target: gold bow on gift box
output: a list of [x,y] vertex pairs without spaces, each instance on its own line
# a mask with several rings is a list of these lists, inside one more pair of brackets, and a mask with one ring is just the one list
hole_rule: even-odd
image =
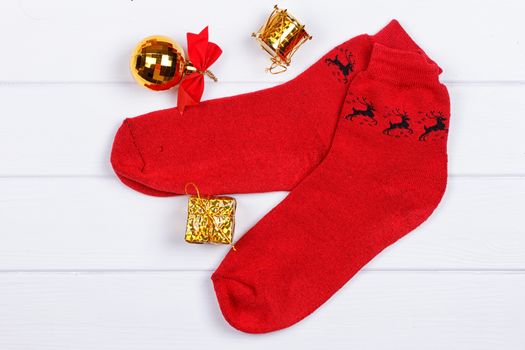
[[235,251],[235,247],[232,245],[235,222],[236,199],[224,196],[220,197],[207,196],[202,198],[197,187],[193,184],[198,195],[189,197],[188,204],[188,217],[185,238],[188,243],[204,243],[231,244]]

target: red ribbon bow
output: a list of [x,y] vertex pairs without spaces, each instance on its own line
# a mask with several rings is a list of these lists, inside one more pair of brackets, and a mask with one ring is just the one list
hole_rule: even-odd
[[179,87],[178,94],[178,102],[177,107],[182,115],[187,106],[197,105],[200,101],[202,97],[204,89],[204,75],[209,67],[217,60],[222,53],[221,48],[214,43],[208,41],[208,27],[205,27],[199,34],[187,33],[188,57],[191,64],[198,70],[186,76]]

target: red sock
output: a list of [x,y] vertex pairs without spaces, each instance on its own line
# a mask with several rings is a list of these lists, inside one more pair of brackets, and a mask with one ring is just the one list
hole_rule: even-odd
[[351,83],[330,150],[321,164],[291,192],[289,196],[236,243],[237,251],[230,251],[212,277],[218,300],[224,316],[231,325],[242,331],[253,333],[269,332],[290,326],[307,316],[327,300],[367,263],[385,248],[424,222],[437,206],[445,190],[447,178],[447,157],[446,146],[449,115],[449,101],[447,89],[437,81],[440,69],[423,55],[389,48],[376,43],[367,71],[358,74]]
[[337,119],[350,81],[356,73],[366,68],[373,43],[378,42],[394,48],[421,51],[395,19],[375,36],[362,35],[348,41],[332,50],[299,76],[282,85],[252,93],[202,102],[199,106],[188,108],[182,117],[175,108],[155,112],[131,119],[126,119],[116,135],[111,156],[111,162],[116,173],[125,184],[143,193],[160,196],[183,194],[186,183],[194,181],[205,194],[258,192],[291,189],[318,165],[327,152],[332,139]]

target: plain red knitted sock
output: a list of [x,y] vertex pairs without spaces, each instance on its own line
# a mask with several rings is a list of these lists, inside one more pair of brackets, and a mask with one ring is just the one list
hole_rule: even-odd
[[247,94],[206,101],[197,106],[187,109],[182,117],[175,108],[154,112],[131,119],[126,119],[116,134],[111,157],[112,165],[119,178],[128,186],[146,194],[161,196],[183,194],[186,183],[195,182],[202,192],[209,194],[257,192],[291,189],[318,165],[328,150],[348,85],[355,73],[367,68],[373,42],[379,42],[391,47],[422,52],[395,19],[374,36],[362,35],[352,39],[333,49],[308,69],[291,81],[275,87]]
[[262,333],[285,328],[304,318],[325,302],[367,263],[385,248],[424,222],[440,202],[447,183],[447,155],[446,146],[449,115],[449,99],[446,87],[438,82],[439,67],[420,54],[392,49],[376,43],[367,71],[359,73],[352,81],[330,150],[323,162],[276,207],[236,243],[236,251],[230,251],[212,277],[217,297],[224,317],[234,328],[251,333]]

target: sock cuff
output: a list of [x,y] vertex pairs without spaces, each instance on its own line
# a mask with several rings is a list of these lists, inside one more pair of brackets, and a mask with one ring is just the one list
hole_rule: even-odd
[[424,52],[403,28],[397,20],[393,19],[383,28],[379,32],[372,36],[374,41],[375,42],[389,47],[403,50],[416,51],[421,53],[425,53]]
[[433,86],[439,83],[439,74],[442,72],[438,65],[431,61],[422,53],[392,48],[375,42],[368,67],[366,71],[373,79],[385,81],[403,86]]
[[[411,37],[396,19],[393,19],[382,29],[379,32],[372,36],[374,42],[396,49],[403,50],[411,51],[419,53],[423,55],[432,63],[436,64],[433,60],[429,58],[425,52]],[[440,73],[442,72],[441,68],[438,66]]]

